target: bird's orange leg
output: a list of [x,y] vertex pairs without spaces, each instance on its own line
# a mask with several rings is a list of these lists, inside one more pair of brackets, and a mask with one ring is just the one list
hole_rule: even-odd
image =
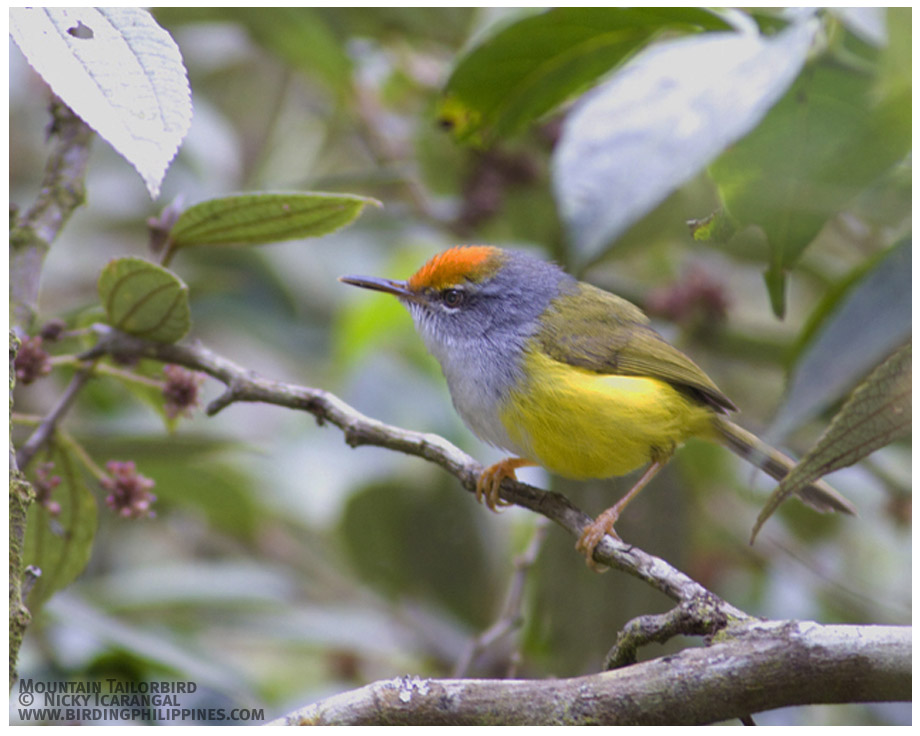
[[667,460],[654,460],[634,485],[616,504],[603,512],[589,525],[585,527],[576,545],[576,551],[585,555],[587,565],[596,572],[606,571],[607,567],[596,563],[593,559],[594,549],[607,533],[619,540],[614,527],[620,515],[627,505],[651,480],[661,469]]
[[476,500],[481,503],[484,496],[486,505],[491,511],[496,512],[499,506],[507,506],[511,504],[499,498],[500,487],[503,480],[509,478],[516,480],[515,470],[520,467],[537,465],[532,461],[520,458],[507,458],[483,470],[477,482],[476,493]]

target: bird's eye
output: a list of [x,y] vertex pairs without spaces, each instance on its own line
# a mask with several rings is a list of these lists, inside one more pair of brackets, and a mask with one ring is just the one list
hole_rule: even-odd
[[465,293],[459,289],[450,288],[442,290],[441,294],[441,298],[444,304],[449,308],[457,308],[462,304],[465,298]]

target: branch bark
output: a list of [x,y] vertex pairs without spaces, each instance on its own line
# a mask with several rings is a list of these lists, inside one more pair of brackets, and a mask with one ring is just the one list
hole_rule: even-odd
[[35,203],[22,219],[11,229],[10,246],[10,301],[13,312],[13,324],[26,330],[36,315],[40,280],[43,262],[51,244],[75,209],[85,202],[84,180],[89,157],[93,131],[61,101],[55,98],[51,105],[52,122],[51,133],[57,139],[47,163],[41,190]]
[[[17,465],[15,449],[12,440],[12,426],[10,426],[9,463],[9,662],[9,680],[11,689],[17,678],[18,653],[27,628],[31,620],[31,615],[24,602],[27,593],[23,589],[23,551],[28,509],[34,498],[34,492]],[[13,392],[16,374],[14,364],[15,357],[21,343],[11,329],[9,336],[9,402],[11,418],[13,406]]]
[[745,622],[724,631],[713,645],[603,673],[563,680],[431,680],[407,677],[379,682],[323,700],[275,721],[268,725],[702,725],[791,705],[909,700],[911,696],[911,636],[909,627],[828,625],[800,621]]

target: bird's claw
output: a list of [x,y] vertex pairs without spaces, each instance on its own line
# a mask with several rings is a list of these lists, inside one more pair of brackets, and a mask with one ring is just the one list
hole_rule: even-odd
[[500,488],[503,481],[507,478],[517,481],[515,472],[517,468],[533,464],[532,461],[519,458],[507,458],[483,470],[477,482],[476,491],[477,502],[485,501],[486,506],[493,512],[498,512],[499,508],[514,505],[500,498]]
[[585,555],[587,566],[595,572],[605,572],[610,568],[606,565],[596,562],[593,557],[596,547],[607,534],[618,540],[620,539],[613,528],[619,516],[618,510],[611,508],[602,513],[590,524],[586,526],[575,546],[578,553]]

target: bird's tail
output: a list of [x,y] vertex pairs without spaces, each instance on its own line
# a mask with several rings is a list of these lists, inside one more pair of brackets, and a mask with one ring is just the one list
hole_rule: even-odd
[[[796,464],[792,459],[770,446],[751,433],[724,417],[717,415],[714,419],[713,425],[720,442],[742,458],[761,469],[775,479],[782,480]],[[803,502],[821,512],[837,511],[853,515],[857,514],[855,506],[824,482],[819,480],[800,490],[797,494]]]

